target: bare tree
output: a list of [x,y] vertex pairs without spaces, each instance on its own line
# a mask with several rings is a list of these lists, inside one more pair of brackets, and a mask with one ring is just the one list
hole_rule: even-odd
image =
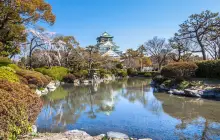
[[160,70],[162,66],[165,62],[168,54],[170,52],[169,45],[166,44],[165,39],[156,37],[155,37],[151,40],[149,40],[146,44],[145,42],[145,47],[147,54],[154,58],[156,63],[158,64],[158,66],[159,70]]

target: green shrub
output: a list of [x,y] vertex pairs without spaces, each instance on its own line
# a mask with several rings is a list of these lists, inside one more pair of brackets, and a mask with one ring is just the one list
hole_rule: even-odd
[[127,77],[127,75],[128,75],[126,70],[120,70],[119,69],[118,74],[117,76],[121,77],[125,78],[123,77]]
[[46,68],[36,68],[35,70],[45,75],[47,75],[54,79],[55,80],[57,80],[62,81],[65,75],[66,76],[68,73],[68,69],[63,67],[56,66],[48,69]]
[[0,80],[0,132],[0,136],[1,136],[5,139],[17,139],[17,136],[20,135],[25,134],[31,131],[31,125],[33,124],[37,117],[41,109],[42,105],[41,99],[34,93],[25,85],[18,83],[12,83],[4,80]]
[[179,62],[177,63],[173,63],[169,64],[162,68],[161,73],[164,76],[170,78],[179,78],[177,77],[189,78],[194,75],[197,68],[198,68],[196,64],[191,62]]
[[77,78],[72,74],[66,74],[68,75],[64,76],[63,81],[67,83],[74,83],[74,80]]
[[121,63],[117,63],[119,64],[116,64],[116,68],[121,69],[123,69],[123,65]]
[[15,70],[16,71],[22,69],[15,64],[10,64],[8,65],[7,66]]
[[183,81],[179,83],[177,88],[180,89],[185,89],[190,86],[190,82],[187,81]]
[[11,82],[19,82],[19,78],[18,77],[15,73],[15,69],[14,71],[12,68],[4,66],[0,67],[0,79],[3,80],[7,80]]
[[196,71],[196,77],[207,78],[220,78],[220,60],[209,60],[207,61],[202,61],[196,62],[196,64],[198,67],[198,69]]
[[10,59],[6,57],[0,57],[0,67],[3,66],[7,66],[7,65],[12,63]]
[[72,74],[77,78],[79,78],[83,79],[87,78],[89,73],[88,70],[81,70]]
[[[106,76],[104,75],[110,74],[108,75],[112,74],[112,72],[105,69],[99,69],[99,72],[100,78],[104,78]],[[117,72],[116,71],[116,73],[117,73]]]
[[128,68],[127,71],[127,75],[131,76],[135,76],[136,75],[136,71],[132,68]]
[[144,77],[152,77],[152,74],[149,72],[145,72],[144,75]]
[[160,85],[161,84],[165,81],[168,80],[168,79],[161,75],[158,75],[152,78],[152,79],[155,83]]
[[173,86],[173,81],[171,80],[165,80],[162,84],[166,86],[164,87],[169,87],[169,88]]

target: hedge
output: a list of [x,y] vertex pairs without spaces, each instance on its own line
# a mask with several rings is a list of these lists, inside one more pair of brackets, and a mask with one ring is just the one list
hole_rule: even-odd
[[27,86],[19,83],[14,83],[4,80],[0,80],[0,132],[0,138],[7,139],[17,139],[17,136],[25,134],[31,131],[31,127],[34,122],[36,119],[41,109],[42,105],[41,99]]
[[45,67],[41,68],[36,68],[35,70],[42,73],[42,74],[47,75],[54,79],[55,80],[57,80],[62,81],[65,75],[66,76],[68,73],[68,69],[63,67],[55,66],[56,67],[52,67],[48,69],[49,68],[43,68]]
[[220,60],[209,60],[207,61],[202,61],[196,62],[196,64],[198,67],[197,71],[196,72],[196,77],[205,78],[220,78]]
[[161,75],[165,76],[163,77],[174,78],[189,78],[195,75],[195,72],[198,67],[195,63],[191,62],[178,62],[176,63],[172,63],[167,65],[163,67],[161,71]]

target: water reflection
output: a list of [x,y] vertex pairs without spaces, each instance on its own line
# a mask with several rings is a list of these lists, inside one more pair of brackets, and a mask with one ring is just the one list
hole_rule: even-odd
[[150,79],[131,78],[133,79],[121,80],[106,84],[102,83],[98,85],[93,85],[74,87],[71,85],[65,85],[59,88],[54,92],[44,97],[43,96],[44,106],[37,120],[37,126],[41,132],[60,132],[73,129],[83,129],[92,135],[100,134],[109,131],[117,131],[129,134],[131,136],[140,138],[147,137],[155,139],[214,139],[219,138],[220,132],[220,111],[219,102],[206,100],[199,100],[191,98],[182,98],[176,96],[172,96],[162,93],[153,93],[153,90],[150,86]]

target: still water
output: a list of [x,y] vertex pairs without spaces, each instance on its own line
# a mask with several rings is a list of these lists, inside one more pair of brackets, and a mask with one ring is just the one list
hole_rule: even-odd
[[151,79],[135,78],[125,80],[120,80],[108,83],[96,85],[74,87],[71,85],[65,85],[59,88],[54,92],[42,98],[44,105],[40,114],[36,122],[39,132],[63,132],[67,130],[79,129],[83,130],[92,135],[96,135],[108,132],[109,131],[115,131],[125,133],[132,137],[140,138],[165,139],[220,139],[220,101],[215,101],[173,96],[163,93],[156,93],[150,85]]

